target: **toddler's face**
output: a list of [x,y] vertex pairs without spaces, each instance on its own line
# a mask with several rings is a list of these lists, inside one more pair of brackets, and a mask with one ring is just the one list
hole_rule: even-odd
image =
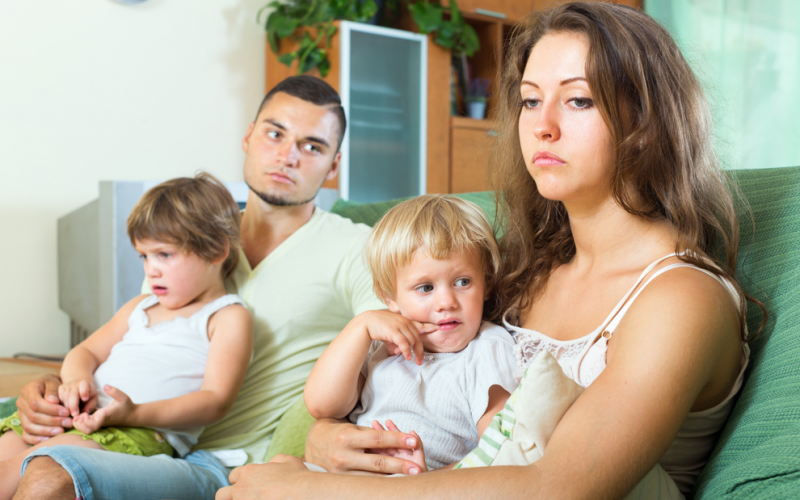
[[219,266],[215,265],[192,253],[182,252],[177,245],[151,240],[142,240],[136,242],[135,248],[142,258],[147,281],[153,293],[159,297],[160,303],[169,309],[176,309],[184,306],[194,301],[213,286],[217,280],[221,280]]
[[433,352],[456,352],[462,350],[475,337],[481,324],[484,298],[485,280],[483,266],[478,252],[455,254],[444,260],[437,260],[430,256],[425,248],[420,248],[415,253],[411,262],[396,271],[397,294],[394,300],[386,300],[389,309],[415,321],[438,324],[438,331],[421,336],[426,350]]

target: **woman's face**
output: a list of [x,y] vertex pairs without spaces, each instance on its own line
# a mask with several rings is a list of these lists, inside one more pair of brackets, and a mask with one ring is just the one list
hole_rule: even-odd
[[519,121],[519,134],[522,152],[529,172],[536,184],[538,190],[545,198],[564,202],[566,206],[592,208],[609,199],[611,195],[610,182],[614,158],[614,149],[610,133],[593,101],[585,72],[589,45],[585,35],[574,33],[547,34],[533,47],[525,69],[520,88],[522,105]]

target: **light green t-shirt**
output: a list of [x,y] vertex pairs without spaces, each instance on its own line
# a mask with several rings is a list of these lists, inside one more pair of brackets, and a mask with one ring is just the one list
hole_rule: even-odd
[[208,450],[245,449],[251,462],[263,460],[280,417],[301,394],[312,367],[325,348],[354,316],[367,310],[382,309],[386,307],[375,295],[372,289],[372,279],[363,259],[363,247],[370,228],[317,208],[309,221],[293,234],[252,270],[243,252],[237,270],[226,282],[228,293],[238,293],[254,316],[254,354],[241,390],[231,410],[223,420],[206,427],[195,448]]

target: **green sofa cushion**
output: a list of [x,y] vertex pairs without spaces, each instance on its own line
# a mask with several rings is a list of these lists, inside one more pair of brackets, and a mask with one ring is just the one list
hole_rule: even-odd
[[[724,497],[771,498],[800,497],[800,372],[800,239],[800,167],[735,171],[736,180],[752,209],[755,226],[755,234],[748,223],[742,222],[742,242],[740,248],[739,275],[746,292],[765,302],[770,314],[767,326],[750,344],[752,354],[749,374],[739,399],[706,468],[699,478],[695,488],[696,498],[713,499]],[[747,323],[751,332],[755,332],[762,319],[760,309],[750,305]],[[794,494],[780,493],[792,487]]]

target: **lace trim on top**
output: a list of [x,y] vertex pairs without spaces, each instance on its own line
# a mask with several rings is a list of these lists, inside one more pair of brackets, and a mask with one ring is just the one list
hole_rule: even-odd
[[594,338],[596,330],[583,337],[568,341],[560,341],[552,339],[537,331],[526,329],[510,324],[505,316],[503,322],[505,327],[513,334],[516,344],[513,351],[517,361],[518,365],[514,372],[515,379],[520,380],[528,366],[543,350],[548,350],[563,368],[578,358],[583,352],[590,341]]

